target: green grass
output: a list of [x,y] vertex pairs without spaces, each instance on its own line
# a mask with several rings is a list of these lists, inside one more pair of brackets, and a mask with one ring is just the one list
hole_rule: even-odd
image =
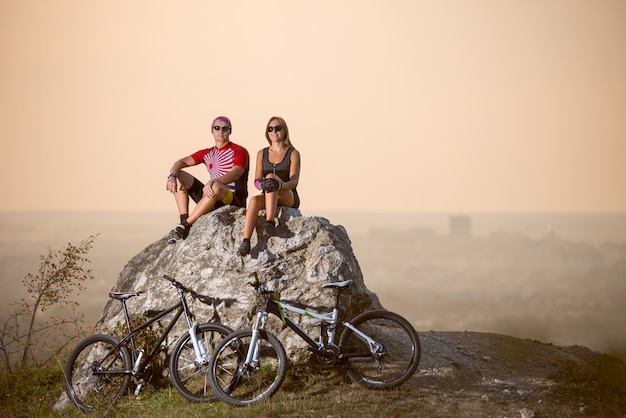
[[0,416],[5,417],[45,417],[50,416],[50,405],[53,405],[61,391],[63,379],[63,373],[60,367],[52,369],[44,368],[37,368],[10,374],[4,372],[0,376],[1,380],[0,391]]
[[[396,410],[398,416],[405,416],[410,411],[415,412],[413,407],[402,407],[397,401],[410,395],[408,388],[382,392],[368,390],[348,382],[341,371],[334,369],[324,369],[304,367],[291,367],[286,380],[277,394],[269,400],[249,407],[241,408],[232,407],[221,402],[207,403],[191,403],[182,398],[174,388],[168,385],[158,390],[148,384],[137,399],[132,394],[123,398],[105,415],[111,417],[170,417],[174,418],[189,417],[316,417],[320,416],[351,417],[369,417],[394,416],[390,412]],[[63,376],[61,367],[35,369],[12,375],[3,374],[0,390],[0,416],[4,418],[23,417],[79,417],[84,416],[73,406],[57,413],[51,409],[63,391]]]
[[[626,417],[626,374],[624,363],[608,357],[589,362],[564,361],[554,379],[560,383],[547,394],[535,393],[543,401],[537,404],[537,398],[528,401],[514,394],[485,402],[481,397],[484,392],[476,391],[477,387],[468,387],[466,391],[448,390],[442,387],[428,387],[428,382],[417,376],[397,389],[381,391],[370,390],[349,382],[343,370],[336,368],[323,368],[315,366],[290,366],[284,383],[276,395],[270,399],[255,405],[243,408],[232,407],[221,402],[207,403],[189,403],[169,383],[156,388],[148,384],[137,399],[131,395],[125,396],[105,415],[109,417],[137,418],[142,417],[176,418],[215,417],[237,418],[278,417],[366,418],[383,417],[432,417],[519,416],[519,410],[530,405],[538,416],[578,416],[580,406],[584,405],[584,417]],[[60,365],[52,368],[31,369],[15,374],[0,373],[0,418],[75,417],[85,416],[72,406],[58,413],[51,408],[63,392],[63,374]],[[489,398],[497,394],[489,392]]]

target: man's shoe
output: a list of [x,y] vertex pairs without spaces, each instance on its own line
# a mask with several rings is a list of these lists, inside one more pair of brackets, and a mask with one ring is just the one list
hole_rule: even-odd
[[273,220],[269,221],[266,221],[264,225],[263,226],[263,231],[266,236],[270,237],[275,235],[275,225]]
[[186,239],[189,234],[190,230],[189,228],[182,224],[178,224],[170,233],[170,236],[168,240],[168,244],[174,244],[180,240],[182,240]]
[[238,255],[243,256],[249,254],[251,246],[250,243],[250,241],[243,241],[240,245],[237,251]]

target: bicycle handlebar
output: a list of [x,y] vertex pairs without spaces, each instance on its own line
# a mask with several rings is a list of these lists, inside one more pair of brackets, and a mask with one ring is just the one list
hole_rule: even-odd
[[212,296],[198,294],[197,292],[190,288],[184,285],[175,279],[166,274],[163,274],[163,278],[164,278],[170,282],[172,286],[183,291],[183,292],[188,293],[193,297],[208,305],[218,304],[224,302],[227,307],[231,306],[237,300],[230,298],[225,299],[210,297]]
[[267,289],[264,283],[260,282],[257,272],[253,272],[253,280],[250,284],[253,288],[259,292],[264,295],[270,300],[280,301],[281,295],[280,291],[275,291]]
[[262,293],[266,293],[267,291],[265,284],[260,282],[257,272],[253,272],[253,280],[250,284],[251,286]]

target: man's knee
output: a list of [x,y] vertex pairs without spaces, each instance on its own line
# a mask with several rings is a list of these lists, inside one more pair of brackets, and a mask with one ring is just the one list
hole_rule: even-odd
[[183,183],[179,180],[177,180],[178,184],[178,190],[179,192],[188,193],[188,187]]
[[226,186],[216,181],[212,183],[211,188],[215,197],[218,199],[216,200],[221,200],[225,198],[229,189]]
[[183,170],[181,170],[177,177],[177,181],[180,187],[181,188],[185,188],[183,189],[188,190],[192,188],[194,184],[197,180],[195,177],[188,173]]

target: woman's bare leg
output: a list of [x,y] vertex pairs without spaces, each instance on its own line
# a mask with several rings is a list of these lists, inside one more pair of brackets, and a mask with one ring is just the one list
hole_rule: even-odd
[[265,208],[265,201],[262,194],[254,196],[250,199],[248,203],[248,207],[246,210],[246,218],[245,220],[243,238],[246,239],[250,239],[253,232],[256,226],[257,217],[260,210]]

